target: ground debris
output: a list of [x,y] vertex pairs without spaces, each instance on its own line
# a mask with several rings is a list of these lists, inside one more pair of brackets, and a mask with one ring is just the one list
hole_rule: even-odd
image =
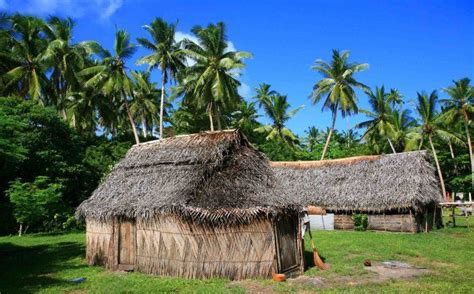
[[292,284],[299,285],[309,286],[316,287],[323,287],[325,286],[325,282],[323,278],[319,277],[305,276],[302,275],[295,278],[288,279],[288,282]]

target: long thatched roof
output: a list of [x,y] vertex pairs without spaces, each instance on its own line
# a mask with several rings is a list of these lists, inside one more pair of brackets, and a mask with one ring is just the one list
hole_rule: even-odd
[[158,213],[172,213],[198,221],[218,223],[247,222],[256,217],[269,217],[281,212],[297,209],[297,205],[288,198],[284,189],[280,189],[268,160],[263,154],[254,149],[242,134],[237,130],[220,131],[173,137],[133,146],[122,161],[118,163],[100,186],[93,192],[92,196],[78,207],[76,214],[78,218],[90,217],[97,219],[105,219],[113,217],[138,218],[148,219]]
[[375,212],[390,210],[421,209],[427,204],[441,201],[442,197],[439,187],[439,182],[434,169],[429,161],[429,155],[423,151],[376,156],[364,156],[334,160],[289,162],[272,162],[272,168],[289,193],[304,205],[317,205],[329,210],[340,211],[352,211]]

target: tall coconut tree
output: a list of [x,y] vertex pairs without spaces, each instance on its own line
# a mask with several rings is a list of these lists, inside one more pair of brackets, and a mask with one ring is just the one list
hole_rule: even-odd
[[417,93],[416,110],[420,120],[420,126],[413,129],[419,135],[420,145],[422,147],[425,137],[428,141],[434,158],[444,198],[446,195],[446,191],[442,172],[435,147],[433,143],[433,138],[436,137],[444,141],[448,141],[455,142],[459,144],[463,144],[461,139],[447,131],[443,128],[442,119],[437,110],[438,102],[438,96],[436,91],[432,91],[429,95],[426,93]]
[[132,115],[140,121],[143,137],[147,137],[147,132],[152,123],[156,122],[160,119],[157,116],[159,105],[158,107],[159,92],[164,93],[155,87],[157,86],[150,81],[150,77],[148,72],[141,72],[133,71],[131,72],[134,83],[134,98],[130,104],[130,108]]
[[472,121],[472,116],[474,112],[474,87],[470,85],[470,79],[466,78],[457,81],[453,81],[454,85],[442,90],[449,95],[451,99],[444,99],[440,101],[445,105],[445,116],[449,124],[460,120],[464,120],[464,125],[470,157],[471,165],[471,172],[472,184],[474,188],[474,156],[470,133],[470,125]]
[[105,96],[112,98],[111,103],[120,107],[124,107],[135,139],[136,145],[140,143],[134,120],[129,105],[129,97],[133,97],[133,83],[128,74],[128,70],[125,64],[125,60],[131,57],[135,53],[137,46],[130,42],[130,36],[125,30],[117,30],[114,45],[113,54],[103,48],[101,54],[103,57],[102,61],[98,64],[85,69],[80,72],[80,75],[86,77],[86,81],[84,85],[89,88],[93,88],[100,89]]
[[262,101],[269,99],[270,99],[270,97],[276,94],[277,94],[277,92],[273,90],[271,90],[271,85],[265,83],[261,83],[258,87],[255,88],[255,94],[253,98],[256,99],[257,102],[259,107],[262,107]]
[[77,73],[85,67],[89,56],[95,53],[100,49],[100,45],[94,41],[86,41],[74,44],[72,43],[73,35],[73,29],[75,25],[74,21],[69,18],[62,19],[54,16],[49,18],[45,26],[44,32],[48,41],[48,45],[42,57],[51,69],[51,75],[50,79],[53,85],[53,90],[54,94],[52,98],[52,102],[64,118],[67,119],[66,110],[66,100],[68,93],[82,89]]
[[12,93],[15,92],[22,97],[43,103],[47,103],[47,91],[48,81],[45,73],[46,68],[42,58],[46,45],[46,40],[42,37],[42,33],[45,27],[44,21],[38,18],[30,16],[15,15],[10,18],[12,23],[10,43],[11,53],[0,53],[0,62],[11,66],[2,78],[6,81],[3,91]]
[[400,96],[393,94],[395,92],[385,92],[384,86],[376,87],[374,92],[370,90],[367,93],[369,100],[369,105],[371,106],[371,110],[361,109],[360,111],[370,118],[356,125],[357,128],[368,128],[361,138],[367,140],[368,137],[373,137],[373,133],[377,133],[377,137],[386,138],[393,153],[396,153],[395,147],[390,138],[394,132],[393,119],[392,115],[393,111],[391,106],[394,101],[391,99],[396,99]]
[[231,114],[233,118],[233,125],[238,128],[243,129],[247,129],[258,124],[257,119],[259,116],[257,110],[255,106],[257,102],[247,102],[246,100],[242,100],[238,107],[236,111]]
[[287,95],[274,94],[267,98],[262,98],[260,101],[262,105],[263,109],[265,113],[272,122],[272,123],[255,129],[255,131],[268,134],[266,138],[268,140],[279,139],[292,145],[297,139],[295,135],[285,126],[286,122],[291,118],[299,111],[304,107],[302,106],[297,108],[289,111],[290,105],[287,100]]
[[181,47],[181,43],[176,41],[176,29],[177,23],[171,24],[160,18],[155,18],[150,25],[144,26],[144,29],[149,33],[151,40],[143,38],[137,38],[138,41],[142,46],[151,51],[151,53],[141,58],[137,62],[137,64],[148,64],[149,70],[157,68],[161,71],[161,94],[160,105],[159,128],[159,133],[160,139],[163,138],[163,120],[165,104],[165,89],[167,82],[175,79],[178,72],[184,68],[185,56]]
[[394,109],[391,114],[392,120],[392,133],[391,135],[393,143],[395,149],[408,151],[409,149],[407,144],[409,139],[409,135],[412,128],[416,127],[416,121],[410,114],[410,110],[406,109],[402,110],[398,109]]
[[238,79],[239,72],[244,66],[243,59],[251,57],[251,53],[240,51],[230,51],[226,34],[226,28],[224,23],[220,22],[216,24],[211,24],[204,28],[196,25],[191,31],[199,41],[184,40],[185,52],[188,57],[192,59],[195,63],[186,70],[182,83],[185,99],[196,103],[199,108],[205,108],[209,118],[210,130],[214,131],[214,117],[217,117],[218,128],[221,129],[221,122],[220,115],[223,109],[235,109],[242,99],[238,93],[238,88],[241,84]]
[[336,122],[337,115],[339,110],[343,118],[344,117],[358,112],[357,97],[354,89],[359,88],[365,90],[369,88],[354,78],[355,74],[368,68],[368,63],[349,63],[349,51],[340,52],[333,49],[332,60],[329,64],[322,60],[317,60],[312,68],[324,77],[314,85],[311,97],[313,105],[324,99],[322,110],[330,110],[332,113],[332,121],[331,125],[322,154],[321,159],[322,161],[326,154]]

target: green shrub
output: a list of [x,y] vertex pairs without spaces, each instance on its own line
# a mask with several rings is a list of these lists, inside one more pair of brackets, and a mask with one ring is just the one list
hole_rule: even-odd
[[354,222],[354,229],[357,231],[366,231],[368,226],[368,216],[365,214],[353,214],[352,218]]
[[6,192],[13,207],[13,213],[16,220],[20,225],[19,234],[21,236],[22,230],[26,231],[29,226],[42,223],[44,225],[53,218],[54,213],[62,208],[61,198],[63,186],[58,183],[51,183],[49,178],[44,176],[39,176],[35,178],[34,182],[22,182],[18,179],[12,182],[10,187]]

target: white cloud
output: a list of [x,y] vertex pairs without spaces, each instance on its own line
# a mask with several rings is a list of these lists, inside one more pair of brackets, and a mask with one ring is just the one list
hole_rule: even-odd
[[248,99],[251,94],[251,89],[249,85],[243,82],[241,82],[241,84],[238,89],[239,94],[243,97]]
[[194,36],[190,34],[179,31],[178,30],[175,34],[175,38],[177,42],[181,41],[185,39],[187,39],[193,41],[194,43],[198,43],[198,39]]
[[[193,35],[184,32],[178,31],[175,34],[175,38],[178,42],[183,40],[186,39],[187,39],[194,42],[195,43],[199,43],[197,38]],[[228,47],[226,48],[226,52],[232,51],[236,51],[234,44],[230,41],[227,42]]]
[[[199,41],[195,36],[184,32],[178,31],[176,31],[175,34],[175,39],[177,42],[187,39],[195,43],[199,43]],[[233,43],[229,41],[227,43],[228,46],[225,51],[227,52],[232,51],[236,51],[236,49]],[[187,58],[186,59],[187,64],[191,66],[196,63],[192,60],[193,59]]]
[[57,14],[63,16],[70,16],[78,18],[88,15],[87,16],[98,18],[103,20],[107,19],[123,6],[125,0],[0,0],[0,8],[7,6],[11,10],[18,12],[33,14],[43,16]]
[[[104,2],[107,2],[106,5],[104,12],[101,16],[103,18],[108,18],[116,12],[123,4],[123,0],[111,0],[107,1]],[[103,1],[98,1],[101,2]]]

